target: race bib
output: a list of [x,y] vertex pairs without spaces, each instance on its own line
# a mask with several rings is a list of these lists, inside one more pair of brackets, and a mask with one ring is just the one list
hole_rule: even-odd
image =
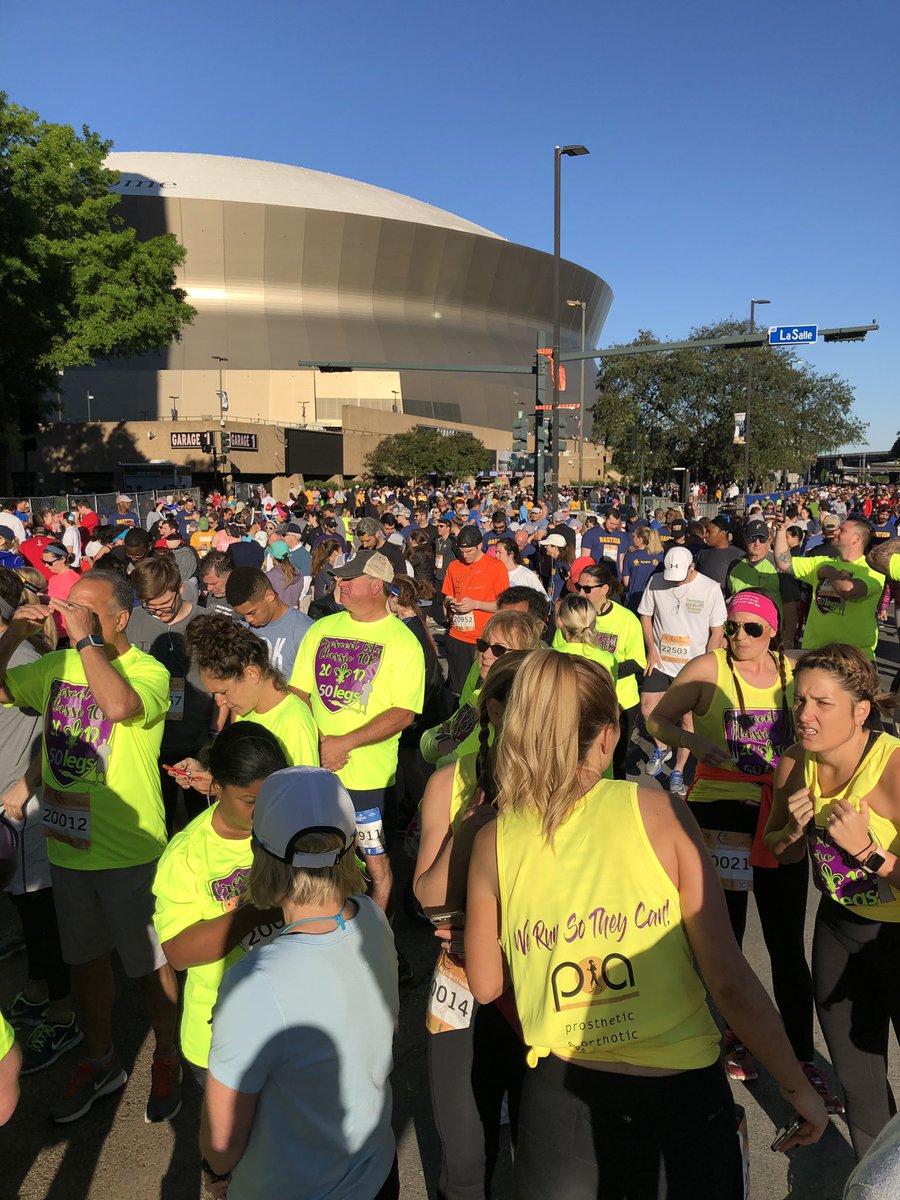
[[660,637],[659,657],[664,661],[681,667],[689,661],[690,653],[690,639],[688,635],[681,635],[662,633]]
[[603,558],[612,561],[616,561],[618,552],[618,547],[614,544],[605,543],[603,546]]
[[170,704],[166,716],[166,720],[174,720],[179,721],[183,719],[184,715],[185,691],[185,678],[172,676],[170,680]]
[[78,850],[89,850],[91,846],[91,826],[90,795],[86,792],[62,792],[44,783],[41,822],[45,836],[64,843]]
[[719,830],[701,829],[702,836],[710,855],[723,889],[731,891],[752,891],[753,879],[753,869],[750,863],[750,855],[753,841],[752,834]]
[[246,953],[272,941],[284,927],[285,923],[283,918],[271,923],[262,923],[243,938],[240,943]]
[[426,1027],[432,1034],[468,1028],[474,1014],[475,999],[468,987],[465,969],[451,960],[446,951],[442,949],[438,958],[432,978],[426,1018]]
[[385,855],[386,848],[383,825],[381,815],[377,807],[365,810],[360,810],[356,812],[357,824],[358,852],[367,857]]
[[439,571],[443,569],[444,556],[441,554],[435,556],[435,570]]
[[466,613],[453,613],[453,627],[459,630],[471,631],[475,631],[475,623],[474,612],[468,612]]

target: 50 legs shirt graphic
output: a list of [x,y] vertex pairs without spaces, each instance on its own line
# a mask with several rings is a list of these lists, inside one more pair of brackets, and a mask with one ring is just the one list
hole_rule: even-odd
[[323,637],[316,651],[315,660],[316,691],[325,708],[333,713],[346,709],[354,709],[362,713],[366,713],[374,682],[382,663],[384,647],[377,643],[347,638]]
[[[89,849],[91,842],[90,788],[105,785],[108,773],[111,734],[114,725],[101,711],[89,686],[54,680],[51,685],[45,717],[45,752],[50,774],[57,785],[45,784],[42,822],[46,836],[55,838],[79,849]],[[71,790],[80,783],[83,790]]]

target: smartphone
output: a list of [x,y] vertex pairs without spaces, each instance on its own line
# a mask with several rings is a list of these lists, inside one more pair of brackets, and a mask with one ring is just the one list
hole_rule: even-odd
[[770,1149],[775,1152],[781,1151],[786,1144],[797,1134],[804,1123],[804,1119],[800,1115],[795,1115],[794,1119],[789,1123],[781,1127],[777,1132],[775,1138],[771,1144]]
[[464,923],[465,915],[463,910],[455,910],[443,909],[437,905],[430,907],[423,907],[423,911],[433,925],[438,928],[447,926],[452,927],[461,927]]

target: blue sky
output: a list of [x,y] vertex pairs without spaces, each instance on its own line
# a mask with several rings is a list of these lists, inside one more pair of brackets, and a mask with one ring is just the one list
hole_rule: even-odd
[[801,351],[817,368],[849,379],[873,449],[889,445],[900,426],[898,151],[900,7],[891,0],[725,3],[708,0],[632,0],[628,3],[462,0],[446,6],[365,0],[265,0],[254,5],[228,0],[158,0],[156,4],[4,0],[0,80],[12,98],[51,120],[92,126],[122,150],[174,150],[258,157],[346,175],[420,198],[528,245],[551,250],[553,145],[583,142],[592,155],[564,163],[562,253],[607,279],[616,297],[601,341],[628,341],[643,327],[665,338],[682,338],[690,327],[748,311],[751,296],[773,300],[758,314],[766,324],[818,323],[822,327],[879,321],[882,328],[861,344],[818,345]]

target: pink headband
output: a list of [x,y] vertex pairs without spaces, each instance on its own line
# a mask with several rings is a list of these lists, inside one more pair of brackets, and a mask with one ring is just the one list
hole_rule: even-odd
[[727,609],[729,616],[741,612],[751,614],[765,620],[776,632],[779,626],[779,616],[777,608],[771,598],[763,593],[747,590],[738,593],[727,601]]

